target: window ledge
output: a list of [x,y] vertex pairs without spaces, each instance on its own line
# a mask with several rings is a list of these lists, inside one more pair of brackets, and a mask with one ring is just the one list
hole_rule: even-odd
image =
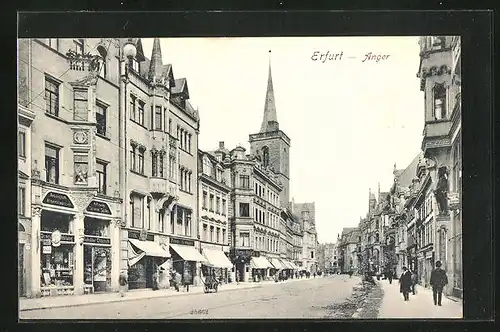
[[145,130],[149,130],[148,129],[145,125],[138,122],[136,120],[130,119],[130,123],[131,122],[145,129]]
[[96,132],[96,136],[97,136],[108,141],[111,141],[111,138],[105,135],[104,135],[97,133]]
[[57,120],[66,124],[68,123],[68,121],[62,118],[57,115],[52,114],[46,111],[45,110],[45,114],[46,116],[51,118]]
[[130,169],[130,172],[137,175],[142,177],[146,178],[148,177],[144,174],[139,172],[132,169]]
[[18,155],[18,159],[23,160],[21,161],[26,162],[27,158],[26,156]]

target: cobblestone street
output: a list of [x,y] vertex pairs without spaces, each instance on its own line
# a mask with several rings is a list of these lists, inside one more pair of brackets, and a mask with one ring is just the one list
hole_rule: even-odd
[[[267,318],[333,318],[333,313],[328,307],[345,301],[351,294],[354,286],[360,282],[359,277],[337,276],[296,280],[280,283],[265,283],[253,288],[237,289],[208,294],[198,293],[152,298],[110,303],[92,304],[69,307],[22,311],[20,313],[20,319],[182,319],[186,318],[190,319]],[[116,293],[110,296],[118,296]]]

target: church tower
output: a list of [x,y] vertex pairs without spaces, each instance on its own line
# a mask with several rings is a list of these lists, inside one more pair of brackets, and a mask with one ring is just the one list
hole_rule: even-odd
[[271,51],[269,51],[269,69],[267,87],[263,118],[260,132],[249,136],[250,148],[251,155],[260,155],[263,165],[272,168],[279,176],[280,181],[283,185],[283,189],[280,195],[280,207],[284,208],[289,206],[289,159],[290,139],[279,127],[277,116],[271,70]]

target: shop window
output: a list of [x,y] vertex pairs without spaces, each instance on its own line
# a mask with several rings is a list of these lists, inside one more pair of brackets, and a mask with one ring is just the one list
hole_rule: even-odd
[[51,286],[64,287],[73,286],[74,248],[74,244],[62,244],[58,247],[42,244],[41,257],[41,287],[47,287]]
[[46,181],[52,183],[59,184],[59,153],[60,149],[56,147],[46,144],[45,147],[45,159]]
[[79,89],[75,88],[74,91],[74,117],[73,119],[77,121],[88,121],[88,90],[86,89]]
[[59,91],[60,83],[48,77],[45,77],[45,94],[46,108],[46,112],[50,114],[55,116],[59,116]]
[[97,130],[97,134],[104,136],[106,136],[107,122],[107,107],[100,103],[96,103],[96,114]]
[[96,163],[96,168],[98,187],[98,192],[102,194],[106,194],[107,182],[107,163],[102,161],[97,160]]
[[240,217],[249,217],[249,203],[239,203],[239,207]]
[[77,184],[85,184],[87,183],[88,173],[88,155],[80,154],[75,154],[74,157],[74,183]]
[[18,134],[18,156],[24,158],[26,157],[26,133],[23,131],[19,131]]
[[70,215],[43,210],[41,217],[41,231],[48,232],[53,232],[57,230],[63,233],[69,234],[73,232],[69,226],[72,216]]
[[111,247],[103,247],[87,245],[84,245],[84,281],[86,285],[92,285],[94,292],[104,292],[109,290],[111,286]]
[[110,237],[109,226],[109,221],[107,220],[97,219],[98,218],[85,217],[84,220],[84,234],[87,235],[101,237]]

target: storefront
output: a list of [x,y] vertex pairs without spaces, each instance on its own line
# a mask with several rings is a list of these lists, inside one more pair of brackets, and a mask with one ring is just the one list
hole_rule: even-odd
[[75,294],[74,280],[75,256],[75,236],[73,233],[73,215],[65,213],[46,210],[41,210],[41,217],[40,245],[41,283],[41,296],[71,295]]
[[233,265],[228,258],[222,249],[222,248],[218,249],[202,248],[202,255],[206,258],[206,262],[202,264],[202,272],[203,276],[207,276],[208,272],[208,267],[214,268],[217,279],[224,283],[228,283],[228,278],[229,272],[233,267]]
[[273,268],[271,271],[271,275],[273,276],[277,274],[281,277],[283,277],[285,276],[285,272],[284,272],[287,268],[281,261],[280,259],[276,258],[271,258],[271,263],[273,267]]
[[170,237],[170,251],[172,258],[172,272],[176,272],[180,274],[184,283],[196,286],[198,274],[199,266],[200,263],[208,263],[207,259],[196,250],[194,240],[176,238]]
[[238,249],[232,248],[230,251],[230,258],[234,266],[234,271],[235,280],[238,279],[237,281],[241,282],[245,282],[249,280],[250,276],[250,264],[253,252],[253,249]]
[[165,269],[164,267],[168,260],[171,256],[168,251],[154,240],[154,236],[144,230],[139,233],[135,231],[129,231],[128,238],[128,277],[129,289],[138,289],[153,288],[154,280],[154,276],[157,274],[164,274]]
[[268,279],[271,275],[269,273],[270,269],[274,268],[273,266],[266,257],[254,255],[251,259],[250,261],[250,265],[252,269],[253,282],[254,281],[259,281]]

